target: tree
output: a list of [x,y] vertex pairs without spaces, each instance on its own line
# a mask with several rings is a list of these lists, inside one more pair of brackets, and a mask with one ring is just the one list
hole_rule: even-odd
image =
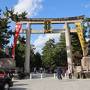
[[39,69],[42,65],[42,62],[40,53],[38,52],[35,53],[34,49],[35,51],[35,46],[33,45],[29,45],[31,46],[30,49],[30,70],[32,73],[35,67],[36,67],[38,71]]
[[15,52],[15,57],[16,63],[16,67],[23,68],[24,70],[24,66],[25,56],[25,43],[22,42],[25,42],[25,38],[23,37],[19,37],[18,42],[19,40],[19,42],[16,47]]
[[16,22],[27,18],[26,15],[28,14],[26,12],[22,12],[21,14],[16,13],[15,15],[14,10],[14,9],[9,10],[6,6],[6,13],[4,13],[6,16],[7,17],[11,19],[11,20]]
[[66,42],[65,37],[65,33],[61,33],[59,41],[59,42],[56,44],[60,46],[60,48],[65,48],[66,50]]
[[[26,40],[23,36],[22,38],[19,34],[19,40],[18,38],[19,43],[17,44],[15,48],[17,48],[15,50],[15,54],[16,66],[20,68],[24,68],[25,54],[25,45],[26,41],[24,40]],[[5,19],[6,17],[9,21],[13,22],[11,21],[17,22],[22,19],[26,19],[26,17],[27,13],[25,12],[24,12],[21,14],[15,13],[17,14],[15,14],[13,9],[9,10],[6,6],[6,11],[4,13]],[[10,34],[13,35],[14,38],[15,32],[16,31],[11,32],[13,31],[9,31]],[[11,50],[10,51],[11,53]]]
[[39,70],[40,67],[42,67],[42,61],[41,56],[39,52],[36,52],[35,55],[35,65],[38,70]]
[[71,33],[71,41],[72,49],[73,61],[75,65],[81,65],[82,52],[81,44],[80,43],[77,33]]
[[30,45],[30,71],[32,72],[34,67],[36,67],[35,60],[35,56],[34,49],[35,49],[34,45]]
[[1,15],[2,12],[0,10],[0,57],[5,57],[6,56],[4,50],[9,42],[10,42],[9,39],[11,38],[11,34],[8,32],[12,31],[8,29],[11,27],[8,25],[10,23],[8,18],[4,16],[6,15],[3,14]]
[[43,47],[42,58],[42,63],[45,68],[52,69],[54,66],[55,61],[54,60],[54,53],[55,43],[54,39],[48,39],[50,40],[46,42],[44,48]]
[[65,37],[65,33],[62,33],[60,37],[60,38],[59,42],[55,45],[55,58],[56,66],[61,66],[66,67],[67,65],[67,57],[66,46]]
[[54,43],[56,42],[52,39],[50,39],[50,40],[46,42],[45,47],[43,49],[42,58],[42,62],[44,66],[44,67],[48,67],[51,68],[52,72],[57,66],[66,67],[67,67],[67,55],[66,48],[65,35],[63,32],[60,37],[60,39],[58,43]]
[[[18,42],[16,46],[15,53],[16,67],[20,68],[24,70],[25,54],[26,43],[25,45],[26,41],[26,38],[19,36]],[[33,68],[36,67],[40,67],[41,63],[40,65],[41,60],[40,62],[41,58],[39,53],[37,53],[35,55],[34,51],[35,47],[34,49],[34,45],[30,45],[30,71],[33,71]]]
[[79,51],[82,55],[82,50],[81,46],[77,33],[71,33],[71,41],[72,49],[72,53],[75,53],[73,52]]

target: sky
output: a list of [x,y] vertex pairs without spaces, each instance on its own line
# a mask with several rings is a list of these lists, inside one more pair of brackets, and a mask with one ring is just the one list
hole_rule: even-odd
[[[53,18],[51,17],[55,18],[66,17],[75,16],[86,15],[84,16],[89,17],[90,15],[90,0],[0,0],[0,8],[3,10],[5,10],[6,5],[9,8],[14,8],[15,12],[16,14],[16,12],[20,13],[24,11],[25,11],[29,14],[28,15],[27,14],[28,18]],[[50,39],[48,38],[53,38],[57,41],[59,40],[57,39],[61,36],[60,35],[52,34],[54,35],[47,34],[43,35],[45,34],[42,34],[38,35],[31,35],[31,43],[34,44],[37,49],[35,50],[40,52],[41,51],[41,47],[43,47],[46,41]]]

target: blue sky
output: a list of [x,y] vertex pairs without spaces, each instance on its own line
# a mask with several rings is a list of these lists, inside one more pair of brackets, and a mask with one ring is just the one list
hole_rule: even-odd
[[[90,7],[90,1],[88,0],[47,0],[49,1],[45,0],[42,0],[42,9],[36,14],[37,15],[32,17],[59,17],[72,16],[83,15],[83,14],[87,16],[89,16],[90,14],[90,9],[89,11]],[[6,8],[4,7],[6,6],[10,8],[13,8],[18,2],[19,0],[0,0],[0,8],[2,9]],[[22,1],[24,0],[21,0]]]
[[[49,18],[53,17],[54,18],[73,16],[85,15],[89,17],[90,15],[90,1],[88,0],[0,0],[0,7],[3,11],[4,10],[6,6],[10,8],[15,8],[15,10],[20,12],[24,10],[25,10],[29,13],[28,17],[38,17],[36,18],[40,17],[42,18],[43,17],[51,17]],[[46,38],[52,37],[57,38],[59,37],[55,37],[58,35],[53,36],[55,35],[52,36],[48,35],[50,36],[46,35],[47,36],[43,35],[32,35],[31,39],[31,43],[37,44],[36,43],[40,42],[40,45],[43,45],[45,43],[44,40],[41,44],[40,39],[45,38],[43,39],[46,41],[49,39],[45,39]],[[37,47],[39,46],[38,44]],[[31,3],[33,4],[30,4]]]

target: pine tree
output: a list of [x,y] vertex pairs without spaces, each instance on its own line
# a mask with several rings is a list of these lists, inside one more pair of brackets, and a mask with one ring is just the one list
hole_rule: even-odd
[[8,18],[3,15],[3,13],[1,16],[2,11],[0,11],[0,57],[4,57],[5,55],[4,50],[7,45],[10,41],[8,40],[12,37],[11,36],[9,32],[10,30],[9,31],[10,26],[8,24],[10,23]]
[[45,44],[45,45],[42,50],[43,50],[42,55],[42,62],[44,67],[49,69],[53,69],[55,64],[54,65],[55,62],[54,57],[55,53],[54,55],[55,42],[54,39],[49,39]]
[[67,57],[66,44],[65,37],[65,33],[61,33],[61,35],[59,41],[55,46],[55,52],[56,56],[55,63],[56,61],[56,66],[67,66]]
[[77,33],[71,33],[71,41],[72,49],[73,61],[75,65],[81,65],[82,52],[81,44],[80,43]]
[[14,10],[14,9],[9,10],[6,6],[6,12],[4,14],[13,21],[17,22],[18,21],[25,19],[27,19],[26,15],[28,14],[26,12],[22,12],[21,14],[16,13],[15,15]]

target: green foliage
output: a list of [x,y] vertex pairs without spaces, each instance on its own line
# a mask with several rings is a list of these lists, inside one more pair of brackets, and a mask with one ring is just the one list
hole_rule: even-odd
[[[60,37],[60,38],[59,42],[55,44],[55,41],[51,39],[48,41],[46,43],[43,49],[42,56],[42,62],[45,68],[49,67],[49,68],[53,69],[58,66],[67,67],[67,55],[66,46],[65,37],[65,33],[62,33]],[[71,41],[72,49],[73,57],[73,61],[75,64],[76,65],[80,65],[81,63],[82,53],[81,44],[80,46],[80,41],[79,41],[77,33],[71,33]]]
[[20,14],[16,13],[17,14],[14,14],[14,10],[13,9],[9,10],[6,6],[6,12],[3,14],[7,15],[5,16],[12,19],[11,20],[16,22],[27,18],[26,16],[27,14],[28,13],[24,12]]
[[6,56],[5,55],[5,54],[4,50],[7,45],[10,41],[8,40],[11,38],[11,34],[8,32],[12,31],[10,29],[9,31],[10,27],[8,24],[10,23],[8,18],[6,17],[5,16],[2,12],[1,10],[0,13],[0,57]]
[[[25,42],[26,44],[26,39],[23,37],[19,37],[18,43],[19,42],[16,47],[15,52],[15,53],[16,67],[23,68],[24,69],[25,55],[25,50],[26,46]],[[35,47],[34,49],[34,45],[30,45],[30,69],[32,72],[34,67],[36,67],[38,70],[42,65],[41,55],[37,52],[35,55],[34,51]]]
[[25,55],[25,44],[21,43],[24,42],[23,38],[21,37],[19,37],[19,42],[16,47],[15,51],[15,55],[16,65],[18,67],[24,67]]
[[67,56],[66,49],[65,40],[65,36],[63,33],[60,38],[60,41],[58,43],[54,43],[56,42],[52,39],[51,39],[48,41],[46,43],[43,49],[42,56],[42,62],[45,68],[49,68],[50,70],[54,70],[55,67],[60,66],[67,66]]
[[30,48],[30,70],[33,71],[33,68],[36,67],[35,62],[35,57],[34,48],[35,50],[34,45],[31,45]]
[[42,62],[45,67],[50,67],[54,65],[55,61],[53,60],[54,58],[54,51],[53,51],[55,47],[54,42],[55,44],[54,39],[52,40],[51,38],[50,40],[46,42],[45,47],[43,49],[42,55],[43,53],[42,59],[43,61]]
[[75,65],[81,65],[82,52],[82,50],[79,39],[77,33],[71,33],[71,39],[72,49],[73,61]]
[[55,56],[56,60],[55,58],[56,64],[56,66],[67,66],[67,58],[66,45],[65,37],[65,33],[62,33],[60,37],[60,41],[56,44],[55,50],[55,54],[56,54]]
[[85,18],[84,21],[86,22],[90,22],[90,18]]
[[[6,9],[3,13],[4,18],[2,17],[0,17],[0,46],[4,48],[9,42],[9,39],[11,35],[15,35],[15,32],[12,32],[12,30],[9,30],[10,25],[9,27],[8,25],[10,22],[11,21],[15,21],[16,22],[20,20],[21,19],[26,19],[26,17],[27,13],[25,12],[24,12],[21,14],[16,13],[18,14],[14,14],[14,10],[13,9],[9,10],[6,6]],[[19,43],[17,45],[15,51],[16,49],[15,54],[16,66],[19,67],[24,67],[25,55],[25,38],[23,37],[19,37]],[[12,48],[10,48],[10,53],[12,53],[12,49],[11,51]],[[6,55],[4,54],[2,55],[4,56]],[[0,54],[1,55],[3,54]]]
[[42,61],[41,56],[39,52],[35,53],[35,63],[37,68],[40,69],[38,68],[42,67]]
[[42,68],[42,63],[41,56],[39,52],[35,53],[33,52],[32,54],[32,51],[30,57],[31,57],[30,62],[31,69],[30,67],[31,71],[33,71],[34,67],[36,67],[38,71],[40,68],[41,66]]
[[73,62],[75,66],[80,66],[81,64],[82,54],[78,51],[77,51],[73,53]]
[[59,47],[63,49],[63,48],[66,49],[66,44],[65,37],[65,33],[61,33],[61,35],[58,43],[56,44],[60,46]]
[[75,51],[79,51],[82,55],[82,51],[79,39],[77,33],[71,33],[71,39],[72,49],[72,53],[77,52]]

